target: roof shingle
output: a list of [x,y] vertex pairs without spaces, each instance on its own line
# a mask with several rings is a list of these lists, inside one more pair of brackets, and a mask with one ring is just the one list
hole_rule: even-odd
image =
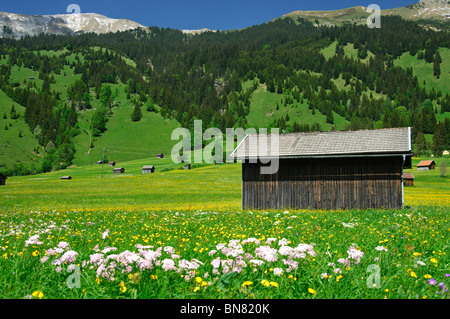
[[[390,129],[347,131],[315,132],[307,133],[278,134],[278,143],[276,143],[276,137],[272,142],[269,134],[259,134],[247,135],[230,156],[232,158],[240,159],[262,157],[278,157],[282,158],[297,157],[338,156],[363,154],[409,154],[411,151],[411,140],[410,128],[392,128]],[[265,142],[263,137],[267,137]]]
[[431,165],[434,161],[432,160],[425,160],[427,161],[422,161],[416,166],[419,167],[426,167]]

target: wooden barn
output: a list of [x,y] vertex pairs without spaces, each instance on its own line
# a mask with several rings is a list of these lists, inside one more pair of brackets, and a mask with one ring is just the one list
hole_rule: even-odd
[[435,164],[434,160],[425,160],[427,161],[422,161],[417,165],[417,169],[418,171],[427,170],[431,170],[435,169]]
[[70,180],[73,178],[70,176],[63,176],[62,175],[61,180]]
[[160,159],[164,158],[164,154],[162,153],[160,153],[155,156]]
[[[354,208],[358,209],[379,208],[395,209],[403,207],[403,167],[411,167],[411,128],[394,128],[376,130],[319,132],[284,134],[278,135],[278,147],[273,148],[268,137],[266,143],[257,140],[263,135],[247,135],[230,156],[243,161],[242,168],[242,209],[339,209]],[[261,166],[270,166],[269,160],[278,159],[278,170],[272,174],[261,174]]]
[[116,162],[114,161],[110,162],[108,162],[109,167],[114,167],[116,164]]
[[155,166],[151,165],[145,165],[147,166],[143,166],[142,169],[142,174],[154,173],[155,169]]
[[118,168],[114,168],[113,170],[113,174],[121,174],[125,172],[125,169],[122,167]]
[[5,185],[7,177],[8,176],[2,175],[4,174],[0,173],[0,186],[1,186]]
[[186,170],[190,170],[191,168],[191,164],[187,164],[185,165],[184,166],[185,171]]
[[413,186],[414,184],[414,180],[415,178],[413,174],[408,172],[404,172],[406,173],[403,173],[403,177],[404,185],[407,186]]

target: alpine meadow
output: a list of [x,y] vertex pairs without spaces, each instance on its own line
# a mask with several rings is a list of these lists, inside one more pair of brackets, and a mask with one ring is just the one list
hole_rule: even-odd
[[[134,21],[81,13],[41,16],[0,12],[0,299],[232,299],[250,301],[284,299],[450,299],[450,221],[450,45],[448,1],[424,0],[407,7],[381,11],[381,27],[368,27],[369,12],[364,6],[332,11],[293,11],[268,22],[234,30],[184,30],[142,25]],[[259,144],[249,145],[251,137],[273,137],[278,129],[280,145]],[[278,171],[266,176],[261,169],[276,156]],[[245,135],[219,138],[216,133],[242,129]],[[180,142],[189,148],[173,154]],[[188,137],[185,144],[176,132],[184,132]],[[261,149],[273,153],[260,157]]]

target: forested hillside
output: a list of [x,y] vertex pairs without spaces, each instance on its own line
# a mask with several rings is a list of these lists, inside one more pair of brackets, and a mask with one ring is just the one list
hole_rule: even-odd
[[[415,23],[394,17],[384,17],[382,29],[370,29],[363,25],[325,26],[317,27],[302,18],[286,18],[236,31],[203,33],[196,35],[185,34],[180,31],[155,27],[101,35],[85,34],[74,36],[39,35],[18,40],[0,38],[0,89],[6,94],[2,99],[0,129],[7,131],[16,125],[21,127],[22,136],[8,134],[8,142],[19,143],[26,135],[34,160],[27,159],[19,152],[12,159],[4,149],[0,154],[0,170],[10,175],[42,172],[64,168],[72,164],[90,164],[100,159],[101,150],[112,145],[117,151],[113,156],[125,156],[127,143],[132,139],[153,140],[150,144],[142,142],[142,151],[138,145],[126,154],[126,159],[141,158],[162,150],[170,152],[170,131],[178,125],[192,129],[194,119],[202,119],[206,127],[279,127],[285,132],[340,129],[365,129],[389,127],[412,126],[415,152],[433,152],[437,155],[450,148],[450,90],[447,84],[450,79],[449,33],[426,30]],[[158,133],[151,129],[163,123]],[[430,68],[416,68],[424,64]],[[410,63],[401,62],[410,57]],[[7,143],[0,136],[0,143]]]

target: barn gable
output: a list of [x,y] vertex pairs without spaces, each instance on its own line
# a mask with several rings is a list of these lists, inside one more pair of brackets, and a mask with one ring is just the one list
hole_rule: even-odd
[[[377,130],[321,132],[307,133],[281,134],[278,138],[278,145],[274,145],[267,136],[263,136],[263,144],[258,140],[262,135],[247,135],[230,157],[242,160],[242,203],[243,209],[303,209],[388,208],[399,208],[403,206],[403,168],[411,154],[411,128],[396,128]],[[273,174],[262,174],[260,169],[267,161],[262,160],[266,158],[279,159],[279,169]]]

